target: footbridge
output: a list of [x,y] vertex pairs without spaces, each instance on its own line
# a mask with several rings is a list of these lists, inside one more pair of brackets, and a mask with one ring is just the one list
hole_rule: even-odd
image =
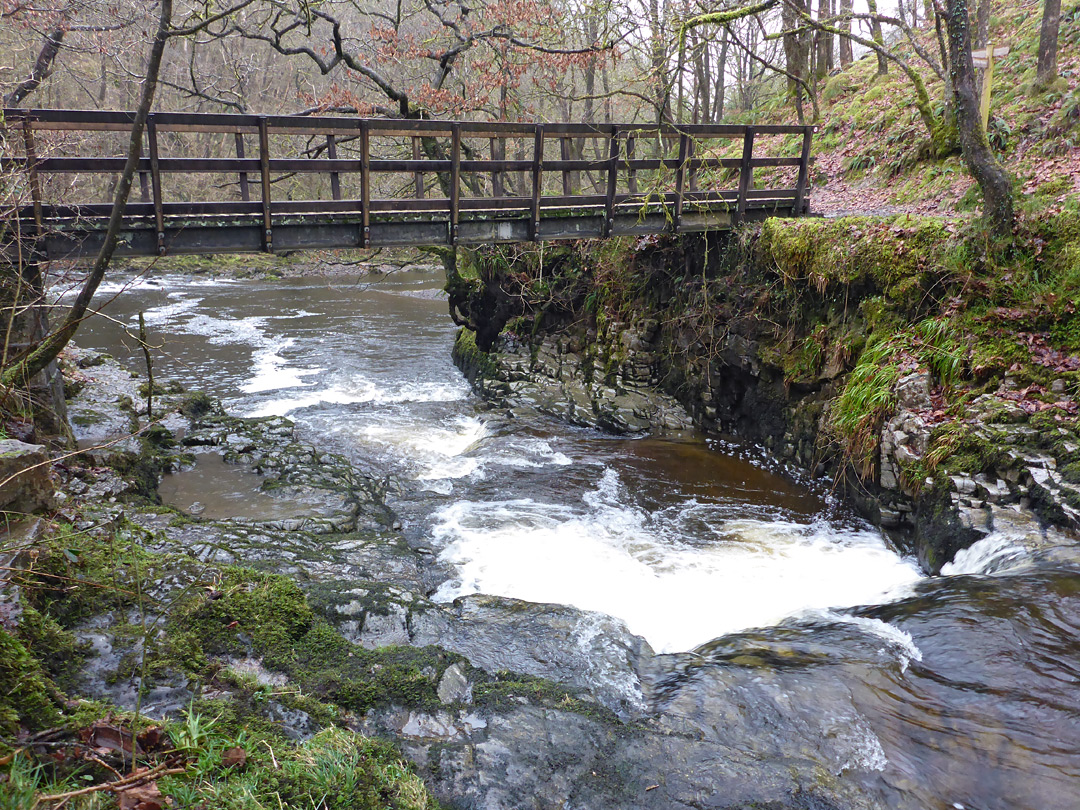
[[[118,255],[199,254],[584,239],[728,229],[746,220],[805,214],[813,126],[779,126],[523,123],[155,112],[149,117],[136,183],[126,206]],[[3,123],[2,182],[16,192],[0,234],[0,252],[10,259],[29,242],[38,255],[51,260],[93,256],[103,242],[115,184],[124,166],[133,112],[5,109]]]

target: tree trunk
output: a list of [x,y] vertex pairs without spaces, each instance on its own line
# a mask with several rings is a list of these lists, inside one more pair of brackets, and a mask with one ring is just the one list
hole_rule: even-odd
[[[826,67],[828,72],[832,72],[836,66],[835,61],[836,57],[835,36],[829,33],[829,43],[827,51]],[[836,0],[828,0],[827,14],[830,18],[834,17],[837,9],[837,5]]]
[[[852,42],[848,36],[841,36],[839,44],[840,54],[840,61],[841,67],[845,67],[849,65],[853,62],[853,53]],[[840,28],[846,34],[850,35],[851,29],[851,20],[849,15],[852,13],[853,0],[840,0],[840,13],[842,18],[840,24]]]
[[979,185],[984,201],[984,218],[992,232],[1005,238],[1011,235],[1014,223],[1013,199],[1010,179],[991,151],[981,119],[979,96],[976,90],[975,73],[972,61],[969,13],[966,0],[948,0],[946,23],[949,35],[949,54],[958,128],[963,155],[969,171]]
[[[824,79],[828,73],[833,43],[832,34],[826,31],[819,30],[815,32],[816,46],[816,68],[815,75],[818,80]],[[818,19],[824,22],[831,16],[829,0],[818,0]]]
[[[878,10],[876,0],[867,0],[868,13],[875,16],[871,23],[872,40],[880,46],[884,47],[884,42],[881,24],[876,17]],[[885,56],[879,51],[877,55],[878,66],[877,75],[882,76],[887,74],[888,70],[888,62]]]
[[23,385],[50,364],[66,346],[85,317],[92,299],[103,278],[117,245],[121,229],[123,214],[141,155],[141,146],[147,118],[152,107],[165,45],[169,36],[172,13],[172,0],[161,0],[158,28],[151,46],[139,105],[131,128],[126,162],[115,190],[110,218],[104,240],[84,283],[61,325],[22,360],[4,371],[0,382],[11,387]]
[[1037,75],[1037,83],[1041,86],[1045,87],[1057,79],[1057,60],[1058,38],[1060,23],[1060,0],[1045,0],[1044,9],[1041,26],[1038,52]]
[[810,78],[810,40],[799,15],[809,13],[808,0],[792,0],[783,4],[782,19],[783,30],[791,32],[783,35],[783,42],[787,72],[792,75],[788,77],[788,92],[793,97],[800,122],[803,120],[803,87],[797,79],[805,81]]
[[714,123],[718,123],[724,118],[726,98],[726,77],[729,46],[729,38],[726,28],[723,32],[717,72],[718,76],[714,96],[714,110],[713,119]]
[[989,27],[991,12],[991,0],[978,0],[977,17],[977,28],[975,40],[975,48],[986,48],[989,37]]
[[664,34],[665,30],[664,21],[661,16],[661,8],[658,0],[649,0],[648,6],[649,22],[651,29],[651,43],[650,54],[654,101],[658,124],[671,121],[670,108],[670,95],[668,85],[668,77],[667,54]]

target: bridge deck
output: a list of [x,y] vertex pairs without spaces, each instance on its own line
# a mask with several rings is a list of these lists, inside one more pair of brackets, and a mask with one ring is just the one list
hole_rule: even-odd
[[[147,124],[139,187],[126,207],[119,255],[281,251],[594,238],[730,228],[741,220],[804,214],[813,127],[781,126],[590,124],[529,124],[215,114],[154,113]],[[19,228],[50,260],[91,255],[99,248],[110,212],[111,187],[125,163],[124,151],[133,116],[130,112],[5,109],[6,142],[20,144],[19,151],[3,155],[3,170],[23,173],[27,198],[17,207]],[[16,246],[11,236],[0,236],[0,250],[10,255]],[[754,154],[763,147],[795,153],[783,157]],[[755,189],[755,170],[768,187]],[[733,141],[738,157],[725,156]],[[209,157],[230,150],[236,157]],[[250,139],[257,157],[247,157]]]

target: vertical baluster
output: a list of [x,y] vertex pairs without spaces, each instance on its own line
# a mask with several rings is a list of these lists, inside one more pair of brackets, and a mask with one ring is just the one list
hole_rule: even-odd
[[26,167],[30,187],[33,213],[36,231],[39,237],[44,233],[43,221],[42,197],[38,167],[38,162],[32,125],[29,117],[24,117],[22,121],[26,159]]
[[[340,180],[340,172],[331,170],[330,175],[332,198],[337,201],[342,200]],[[333,161],[336,161],[338,156],[336,142],[336,137],[332,134],[328,134],[326,139],[328,158]]]
[[[560,144],[560,159],[567,162],[570,158],[570,142],[566,136],[560,136],[559,140]],[[565,166],[562,170],[562,186],[564,195],[569,196],[573,194],[570,178],[570,172]]]
[[456,245],[457,241],[458,231],[460,196],[460,176],[461,142],[460,125],[456,123],[451,126],[451,167],[450,190],[450,245]]
[[753,178],[752,157],[755,131],[751,125],[745,128],[743,153],[740,168],[739,183],[736,213],[733,224],[737,224],[743,221],[747,207],[747,193],[752,188]]
[[[489,142],[491,158],[492,162],[501,161],[505,159],[505,141],[500,138],[491,138]],[[500,197],[504,196],[504,190],[501,171],[497,166],[491,173],[492,188],[494,197]]]
[[631,164],[635,157],[635,147],[636,139],[633,134],[628,134],[626,141],[626,158],[628,165],[628,190],[630,194],[636,194],[638,190],[637,181],[637,171]]
[[688,164],[687,169],[687,183],[689,192],[696,192],[698,189],[698,169],[691,163],[694,159],[697,145],[695,140],[688,135],[686,158]]
[[802,147],[796,189],[796,195],[793,210],[793,216],[799,216],[807,212],[803,208],[808,208],[806,201],[806,196],[812,137],[815,127],[807,126],[804,130]]
[[689,146],[689,136],[682,132],[679,137],[678,165],[676,171],[675,206],[673,226],[676,233],[680,231],[683,207],[686,168]]
[[613,226],[614,204],[617,187],[619,151],[619,131],[617,126],[613,126],[609,138],[608,175],[606,194],[604,235],[608,238],[611,234]]
[[368,124],[365,120],[360,122],[361,170],[361,190],[362,246],[367,249],[370,245],[370,141]]
[[[239,174],[240,193],[242,202],[250,202],[250,197],[249,178],[247,172],[241,171]],[[237,158],[241,160],[245,159],[245,148],[243,134],[238,131],[234,133],[235,148]]]
[[[423,171],[414,171],[415,195],[417,199],[423,199],[425,195]],[[421,139],[417,136],[412,136],[412,160],[417,161],[422,160],[421,149]]]
[[261,197],[263,217],[264,250],[269,253],[273,253],[273,240],[271,206],[271,183],[269,161],[269,144],[268,121],[266,116],[260,116],[258,121],[259,143],[259,154],[261,177]]
[[150,159],[150,170],[158,252],[161,256],[165,253],[164,232],[163,199],[161,176],[159,164],[159,148],[156,124],[153,114],[149,114],[146,126]]
[[529,232],[531,241],[539,241],[540,217],[540,207],[543,164],[544,134],[544,124],[536,124],[534,135],[534,149],[532,173],[532,187],[531,216]]
[[138,175],[139,179],[140,197],[141,202],[145,204],[150,203],[151,199],[150,188],[150,179],[148,171],[139,170]]

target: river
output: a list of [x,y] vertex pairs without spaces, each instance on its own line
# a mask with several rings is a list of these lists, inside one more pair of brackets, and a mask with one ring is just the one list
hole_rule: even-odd
[[[420,269],[375,276],[244,281],[170,276],[112,281],[97,294],[111,320],[95,318],[80,332],[79,343],[111,352],[142,373],[142,354],[124,330],[143,311],[155,355],[155,373],[219,397],[231,412],[248,416],[288,415],[305,441],[346,454],[358,467],[398,481],[390,500],[411,540],[433,548],[447,575],[431,596],[441,602],[475,592],[566,605],[616,616],[660,653],[694,652],[696,662],[658,691],[661,710],[668,689],[730,689],[733,666],[764,667],[780,690],[791,728],[836,700],[846,707],[836,734],[853,736],[851,760],[836,767],[868,774],[864,790],[884,806],[997,809],[1080,807],[1080,579],[1072,549],[1021,552],[1012,538],[992,535],[937,577],[927,577],[873,528],[818,491],[778,476],[763,453],[701,437],[630,439],[572,427],[539,414],[494,410],[474,396],[449,357],[454,335],[437,273]],[[252,503],[226,465],[207,463],[162,482],[163,496],[181,508],[197,507],[210,517],[243,516]],[[748,715],[769,735],[778,729],[751,705]]]

